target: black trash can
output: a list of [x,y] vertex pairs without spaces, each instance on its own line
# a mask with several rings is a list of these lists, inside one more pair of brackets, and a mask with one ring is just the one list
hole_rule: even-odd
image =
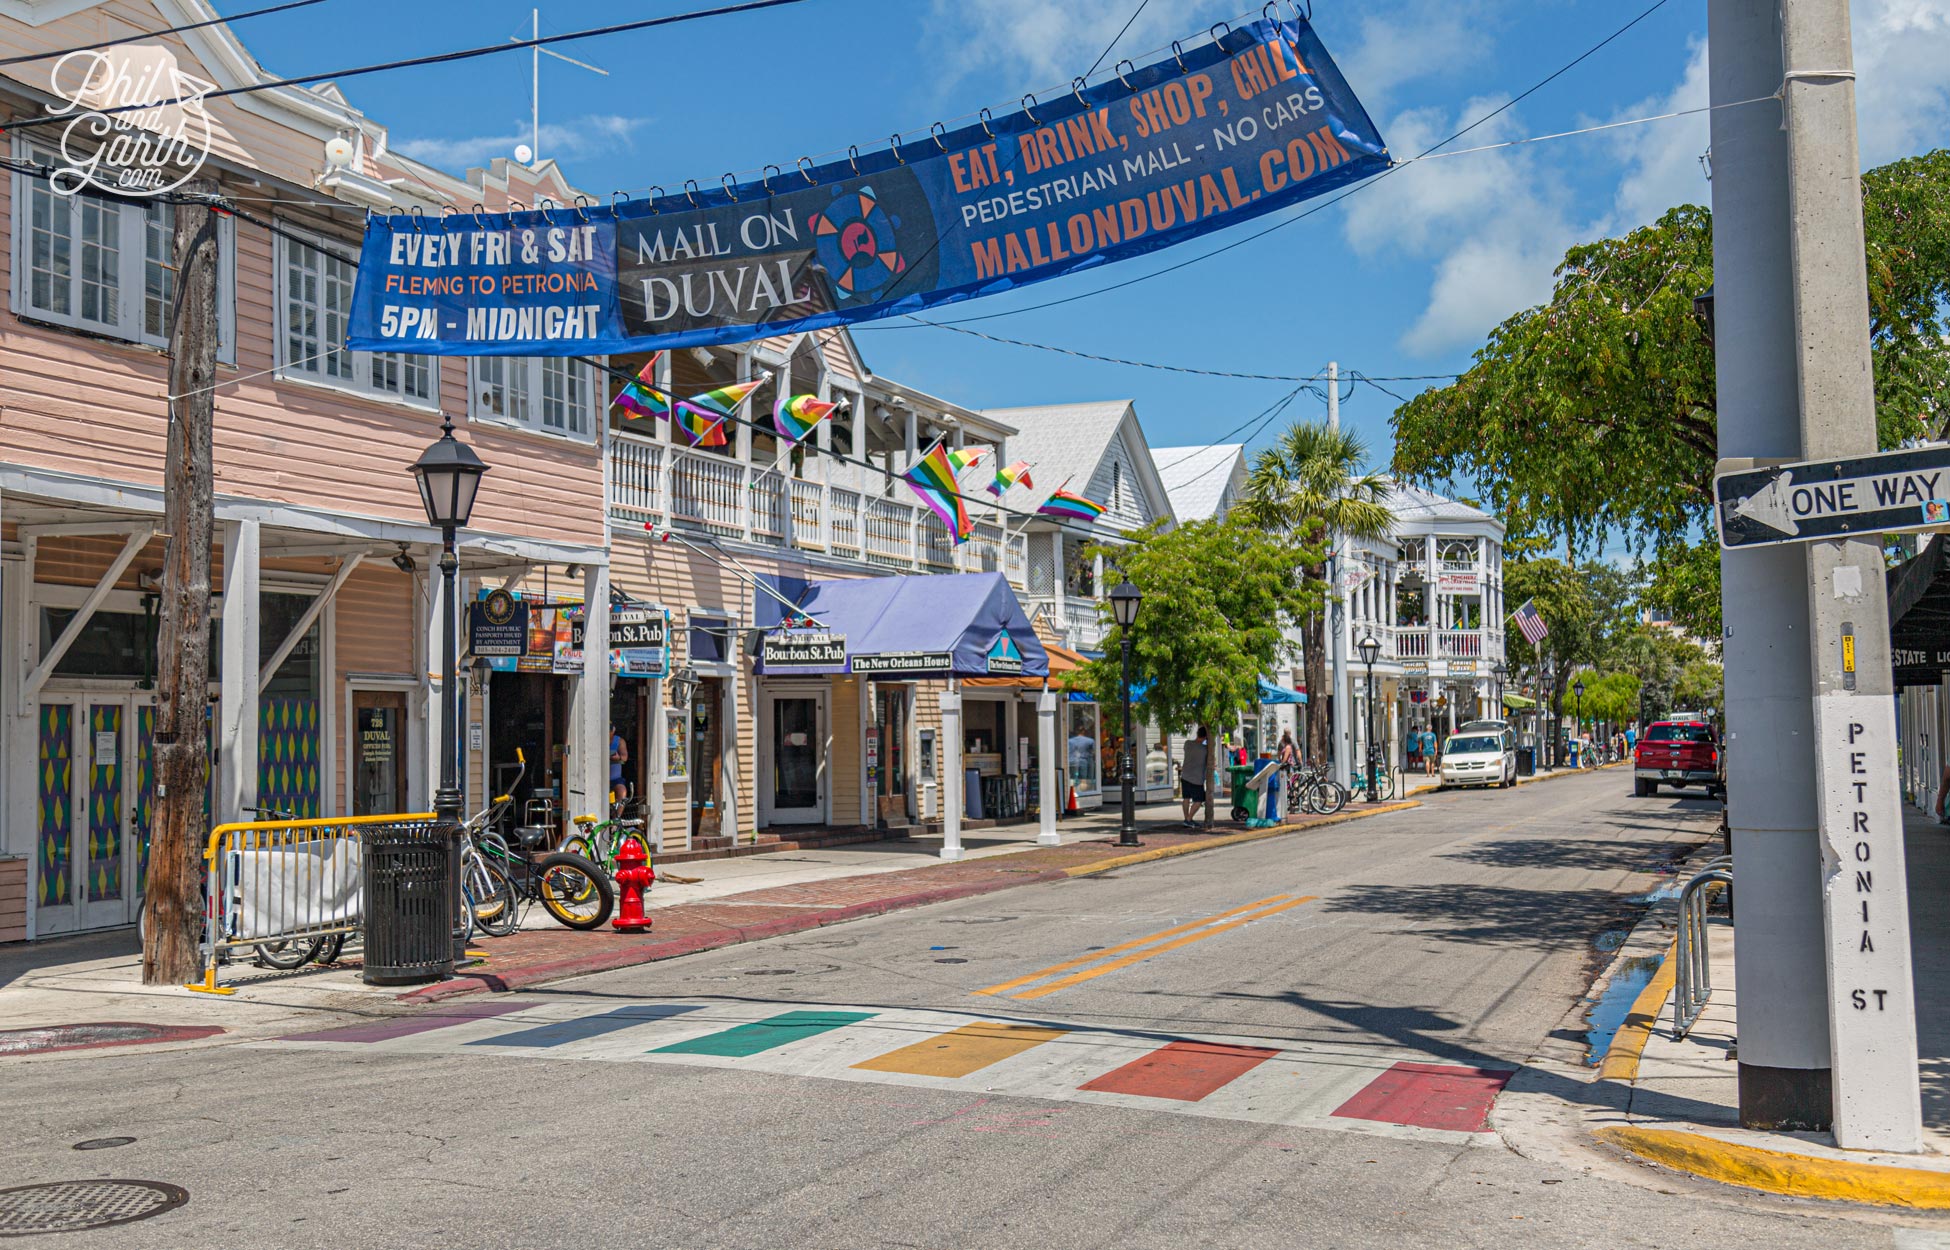
[[1516,751],[1516,771],[1518,776],[1523,777],[1533,776],[1536,770],[1535,763],[1535,748],[1530,746],[1519,746]]
[[433,982],[451,974],[455,966],[453,934],[457,912],[457,846],[452,825],[429,822],[371,825],[362,830],[363,853],[364,981],[377,986]]

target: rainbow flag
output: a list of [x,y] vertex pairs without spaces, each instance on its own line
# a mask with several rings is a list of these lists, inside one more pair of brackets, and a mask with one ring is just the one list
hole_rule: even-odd
[[1059,487],[1037,510],[1038,514],[1082,521],[1088,523],[1095,522],[1106,509],[1104,505],[1063,489]]
[[945,447],[937,445],[903,476],[913,490],[946,526],[957,546],[971,534],[973,523],[967,513],[960,495],[950,454]]
[[998,469],[994,480],[986,489],[999,498],[1015,485],[1019,483],[1026,488],[1033,489],[1029,462],[1019,461],[1004,468]]
[[782,396],[774,411],[774,423],[779,435],[789,443],[795,444],[807,437],[818,424],[832,414],[838,407],[837,403],[820,400],[813,395],[804,394],[787,398]]
[[973,447],[948,451],[948,460],[957,475],[968,468],[978,463],[989,454],[989,449],[984,447]]
[[660,349],[653,353],[650,359],[640,371],[635,379],[620,391],[613,402],[636,418],[663,418],[670,414],[669,398],[652,384],[655,369],[663,353]]
[[725,419],[733,415],[739,405],[767,379],[763,376],[755,380],[727,385],[677,403],[673,420],[689,435],[692,446],[716,447],[726,445]]

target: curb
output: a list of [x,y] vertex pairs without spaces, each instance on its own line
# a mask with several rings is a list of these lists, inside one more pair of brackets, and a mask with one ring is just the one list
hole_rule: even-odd
[[1595,1138],[1640,1158],[1705,1179],[1779,1195],[1927,1210],[1950,1210],[1950,1173],[1811,1157],[1727,1142],[1716,1138],[1676,1130],[1613,1126],[1594,1130]]
[[1002,880],[967,883],[789,916],[755,925],[732,927],[664,942],[611,949],[513,970],[504,975],[491,972],[471,973],[396,996],[400,1001],[431,1002],[478,992],[508,992],[552,980],[633,966],[819,928],[832,924],[875,916],[896,910],[976,896],[1025,884],[1066,879],[1062,870],[1049,870]]
[[991,881],[971,882],[794,915],[755,925],[733,927],[658,943],[613,948],[500,973],[488,971],[467,974],[395,996],[399,1002],[426,1003],[481,992],[509,992],[553,980],[619,969],[791,934],[904,909],[980,895],[1029,884],[1066,880],[1120,867],[1294,834],[1323,826],[1421,806],[1416,800],[1377,805],[1371,810],[1345,812],[1304,824],[1231,834],[1201,842],[1186,843],[1068,869],[1048,869]]
[[1636,1081],[1643,1051],[1676,981],[1677,938],[1675,937],[1651,979],[1636,997],[1613,1037],[1599,1066],[1598,1080]]
[[1224,835],[1200,842],[1193,842],[1141,852],[1057,871],[1060,876],[1070,878],[1086,877],[1123,867],[1300,833],[1324,826],[1422,806],[1420,800],[1402,800],[1362,807],[1360,811],[1347,811],[1305,823]]

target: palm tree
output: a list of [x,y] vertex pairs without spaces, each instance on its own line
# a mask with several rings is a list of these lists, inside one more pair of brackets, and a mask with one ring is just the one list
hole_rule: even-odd
[[[1395,516],[1388,505],[1389,479],[1366,469],[1368,447],[1358,435],[1326,423],[1303,421],[1292,424],[1275,444],[1256,455],[1240,512],[1253,524],[1290,535],[1322,530],[1337,544],[1349,538],[1382,538],[1390,534]],[[1326,688],[1325,613],[1314,613],[1302,621],[1303,664],[1309,697],[1317,702]],[[1320,763],[1330,760],[1330,718],[1310,706],[1305,728],[1308,758]],[[1309,575],[1325,580],[1326,566],[1314,566]]]

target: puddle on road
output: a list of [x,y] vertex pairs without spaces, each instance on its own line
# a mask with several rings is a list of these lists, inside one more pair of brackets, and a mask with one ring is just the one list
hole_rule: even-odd
[[1587,1066],[1597,1066],[1603,1060],[1612,1040],[1639,994],[1650,981],[1663,960],[1663,955],[1631,957],[1620,962],[1607,987],[1587,1012]]
[[1675,878],[1646,893],[1629,896],[1627,900],[1631,904],[1652,905],[1665,901],[1677,899],[1683,888],[1683,883]]

